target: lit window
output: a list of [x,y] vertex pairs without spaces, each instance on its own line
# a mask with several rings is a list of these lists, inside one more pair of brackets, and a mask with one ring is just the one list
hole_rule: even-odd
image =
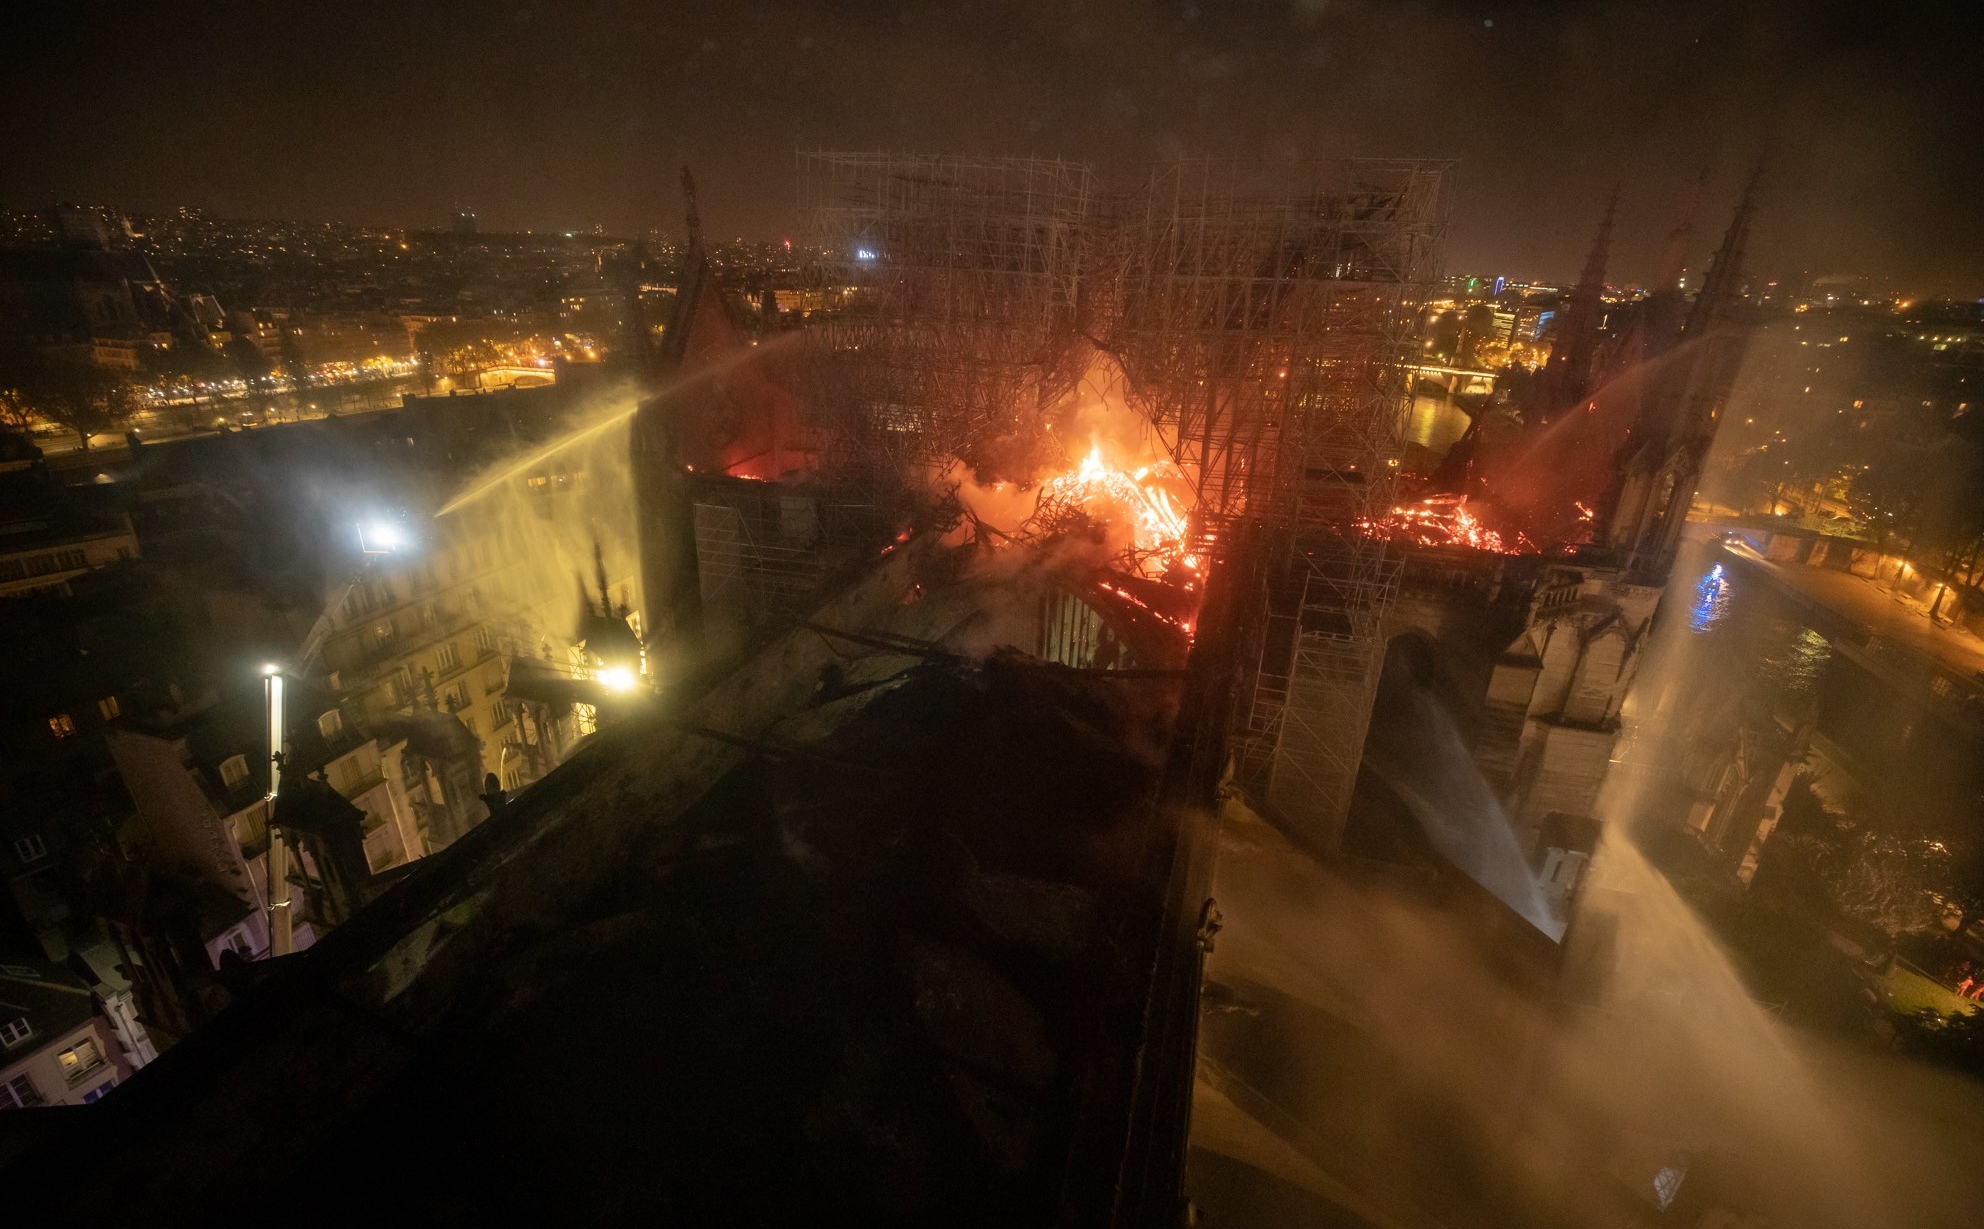
[[86,1038],[59,1052],[57,1058],[64,1076],[72,1083],[103,1065],[104,1059],[95,1040]]
[[37,833],[14,840],[14,848],[18,858],[23,862],[33,862],[46,857],[48,852],[43,838]]
[[75,735],[77,731],[73,718],[68,713],[60,713],[48,718],[48,725],[54,737],[62,739]]
[[220,767],[220,772],[225,785],[230,789],[240,786],[249,775],[245,755],[236,755],[223,762]]
[[0,1023],[0,1044],[10,1049],[33,1036],[33,1029],[26,1017],[18,1017],[11,1021]]
[[333,709],[325,712],[316,720],[321,737],[328,741],[335,741],[343,732],[341,710]]
[[121,705],[117,695],[103,697],[98,703],[98,708],[103,719],[107,721],[115,718],[121,715]]

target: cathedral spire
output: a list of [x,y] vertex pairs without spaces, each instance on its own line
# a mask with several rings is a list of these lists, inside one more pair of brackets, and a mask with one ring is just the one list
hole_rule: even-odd
[[1587,289],[1602,289],[1612,232],[1621,190],[1615,185],[1588,256],[1578,287],[1581,292]]
[[1543,412],[1552,417],[1579,402],[1589,390],[1601,316],[1606,267],[1619,194],[1615,187],[1579,280],[1568,298],[1562,318],[1555,331],[1555,339],[1543,379]]
[[1603,530],[1608,545],[1629,552],[1643,566],[1651,562],[1661,571],[1672,558],[1718,424],[1741,369],[1747,346],[1747,329],[1737,309],[1743,277],[1743,263],[1763,171],[1761,162],[1752,174],[1684,325],[1684,344],[1649,383],[1645,400],[1619,458],[1619,469],[1605,504]]
[[1721,245],[1713,258],[1699,294],[1688,317],[1686,330],[1690,335],[1713,327],[1725,319],[1740,293],[1744,274],[1743,266],[1758,190],[1765,170],[1761,159],[1749,179]]

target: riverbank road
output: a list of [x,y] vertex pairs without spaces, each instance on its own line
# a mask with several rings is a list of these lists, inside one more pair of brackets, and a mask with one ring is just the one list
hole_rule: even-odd
[[1769,573],[1788,589],[1866,628],[1872,635],[1932,657],[1950,670],[1973,681],[1984,682],[1984,641],[1962,626],[1931,621],[1923,610],[1865,577],[1839,570],[1770,561],[1739,540],[1726,540],[1721,544],[1727,552]]

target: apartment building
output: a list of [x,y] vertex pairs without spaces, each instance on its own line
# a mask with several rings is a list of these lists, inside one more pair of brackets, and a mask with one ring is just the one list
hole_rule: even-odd
[[[404,551],[376,554],[325,613],[306,651],[305,672],[323,679],[328,695],[351,725],[380,738],[424,733],[415,747],[426,761],[433,806],[459,810],[462,800],[444,768],[468,752],[474,760],[469,797],[476,823],[482,815],[478,797],[485,774],[493,774],[507,790],[519,790],[556,764],[558,756],[544,754],[544,747],[569,748],[588,728],[581,713],[558,712],[545,722],[544,707],[510,693],[513,669],[520,660],[533,672],[555,653],[552,641],[567,638],[517,608],[518,564],[505,558],[494,537],[435,525],[431,537]],[[431,713],[452,719],[436,723]]]
[[99,1100],[130,1075],[133,1068],[109,1023],[102,1018],[92,991],[62,967],[25,957],[0,958],[0,1112],[57,1105],[84,1105]]

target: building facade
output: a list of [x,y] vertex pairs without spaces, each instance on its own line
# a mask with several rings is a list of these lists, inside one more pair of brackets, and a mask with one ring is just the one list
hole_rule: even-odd
[[16,962],[17,957],[0,963],[0,1111],[48,1106],[90,1104],[102,1098],[131,1074],[133,1067],[110,1024],[101,1016],[93,993],[65,970],[40,962]]
[[323,682],[325,707],[316,719],[320,727],[349,730],[376,742],[375,751],[352,750],[342,764],[326,764],[333,786],[374,815],[392,816],[403,803],[412,821],[401,829],[406,857],[441,848],[486,816],[481,797],[485,777],[493,774],[507,792],[521,789],[549,771],[591,727],[571,703],[546,705],[539,689],[513,695],[511,685],[520,660],[531,674],[572,674],[570,633],[519,607],[521,565],[506,556],[492,535],[444,528],[436,521],[433,538],[412,551],[374,555],[324,614],[304,653],[306,674]]

